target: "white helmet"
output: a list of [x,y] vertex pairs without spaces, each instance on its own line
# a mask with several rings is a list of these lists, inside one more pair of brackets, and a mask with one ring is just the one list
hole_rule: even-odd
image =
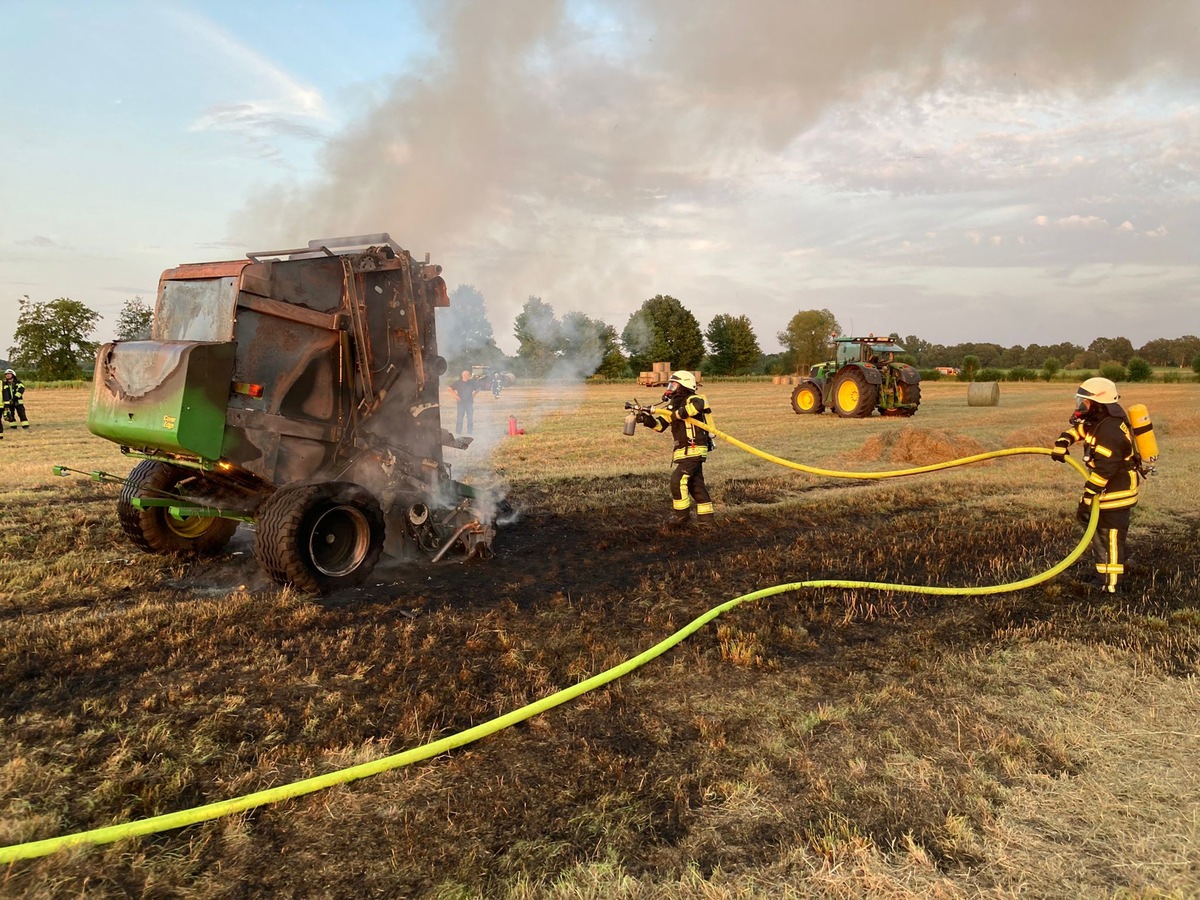
[[15,369],[9,368],[4,371],[5,376],[11,375],[15,377],[16,374],[14,370]]
[[1076,400],[1090,400],[1094,402],[1103,404],[1116,403],[1120,399],[1116,384],[1107,378],[1099,377],[1091,377],[1077,387]]
[[1102,409],[1112,416],[1125,417],[1125,412],[1119,404],[1119,395],[1115,383],[1103,377],[1094,377],[1086,380],[1077,388],[1075,410],[1070,421],[1075,424],[1083,420],[1101,414],[1092,410]]
[[672,373],[669,379],[669,384],[672,382],[677,383],[691,391],[695,391],[697,387],[696,377],[689,371],[682,370]]

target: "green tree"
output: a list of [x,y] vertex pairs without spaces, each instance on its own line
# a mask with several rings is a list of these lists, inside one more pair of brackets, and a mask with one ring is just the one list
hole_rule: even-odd
[[910,355],[919,363],[922,361],[922,354],[932,349],[934,345],[920,338],[916,335],[909,335],[899,342],[905,349],[906,353]]
[[559,358],[563,340],[562,327],[551,306],[535,296],[530,296],[515,321],[514,334],[518,340],[517,356],[527,374],[536,377],[541,377],[547,374]]
[[455,373],[476,364],[493,365],[503,359],[504,355],[495,342],[492,326],[487,315],[484,296],[472,285],[459,285],[450,295],[450,307],[436,307],[435,312],[439,354],[448,360],[450,373]]
[[1047,356],[1042,365],[1042,369],[1045,381],[1051,381],[1062,368],[1061,360],[1054,356]]
[[8,349],[13,364],[31,373],[39,380],[68,380],[82,378],[85,372],[81,362],[94,358],[98,344],[89,339],[101,315],[80,302],[63,297],[46,303],[32,301],[26,296],[20,300],[13,346]]
[[153,310],[141,296],[136,296],[123,304],[117,324],[116,341],[133,341],[150,339],[152,330]]
[[1103,377],[1115,382],[1127,381],[1127,372],[1124,366],[1120,362],[1111,361],[1101,364],[1099,374]]
[[977,372],[979,371],[981,364],[979,357],[972,354],[963,356],[961,370],[961,379],[967,381],[973,381]]
[[1191,360],[1191,368],[1195,374],[1200,375],[1200,352]]
[[667,295],[657,295],[647,300],[631,316],[622,332],[621,339],[634,371],[647,371],[656,361],[669,361],[674,369],[697,370],[704,355],[703,336],[698,322],[693,314],[685,308],[679,300]]
[[615,328],[599,320],[592,319],[582,312],[572,311],[562,317],[560,328],[560,344],[562,360],[570,365],[572,371],[583,377],[599,374],[608,377],[620,377],[626,371],[626,360],[620,351]]
[[1088,351],[1096,354],[1101,361],[1111,360],[1124,364],[1134,353],[1131,342],[1127,338],[1121,337],[1112,338],[1098,337],[1088,346]]
[[1171,341],[1171,362],[1181,368],[1187,367],[1195,356],[1200,353],[1200,337],[1193,335],[1185,335]]
[[784,331],[778,333],[777,339],[789,352],[791,370],[797,373],[807,373],[812,365],[826,359],[828,346],[833,336],[840,334],[841,328],[834,315],[827,309],[819,310],[802,310],[793,316]]
[[748,317],[720,314],[711,319],[705,334],[710,350],[707,367],[713,375],[738,375],[750,373],[758,363],[762,353],[756,336]]
[[1139,356],[1134,356],[1129,359],[1127,366],[1127,377],[1130,382],[1142,382],[1149,381],[1153,373],[1152,368],[1149,363]]

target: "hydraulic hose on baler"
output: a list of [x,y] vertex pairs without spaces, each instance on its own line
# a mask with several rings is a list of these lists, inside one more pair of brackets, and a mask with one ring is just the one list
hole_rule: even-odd
[[[736,597],[704,613],[662,641],[625,662],[528,705],[461,732],[394,755],[257,792],[172,813],[46,839],[0,847],[0,864],[41,857],[72,846],[105,844],[132,837],[148,835],[203,822],[325,789],[422,761],[496,733],[621,678],[666,652],[719,616],[744,603],[795,590],[819,588],[865,589],[940,595],[979,596],[1016,591],[1044,582],[1063,572],[1085,552],[1097,527],[1100,501],[1094,497],[1086,530],[1078,544],[1063,560],[1042,573],[1006,584],[978,587],[942,587],[831,579],[822,579],[781,584]],[[1049,448],[1031,447],[993,451],[936,464],[888,472],[846,472],[822,469],[788,461],[759,450],[715,428],[701,425],[715,436],[773,463],[812,474],[838,478],[875,479],[909,476],[1001,457],[1028,454],[1051,454]],[[1070,455],[1065,460],[1084,477],[1087,471]]]

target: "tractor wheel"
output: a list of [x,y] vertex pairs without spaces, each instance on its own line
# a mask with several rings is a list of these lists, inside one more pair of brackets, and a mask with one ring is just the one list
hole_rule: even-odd
[[858,418],[870,416],[876,406],[878,397],[878,386],[868,382],[863,372],[856,368],[848,368],[839,374],[833,386],[832,393],[833,410],[841,417],[853,417]]
[[898,382],[898,401],[903,404],[910,405],[908,408],[903,408],[897,409],[897,415],[904,417],[910,417],[914,415],[919,406],[921,395],[920,387],[919,383],[908,384],[903,382]]
[[118,515],[123,531],[138,547],[149,552],[209,555],[217,553],[228,543],[239,523],[233,520],[209,517],[186,517],[177,520],[165,507],[135,508],[131,502],[136,498],[165,498],[186,500],[191,493],[190,489],[203,483],[203,476],[194,470],[155,460],[144,460],[135,467],[127,478],[118,498]]
[[819,385],[810,381],[799,383],[792,393],[791,404],[795,414],[821,414],[824,410],[821,389]]
[[313,485],[296,485],[279,488],[261,507],[256,517],[255,558],[276,583],[294,586],[313,593],[322,593],[361,583],[373,570],[383,551],[385,535],[385,521],[379,501],[363,487],[349,482],[329,482]]

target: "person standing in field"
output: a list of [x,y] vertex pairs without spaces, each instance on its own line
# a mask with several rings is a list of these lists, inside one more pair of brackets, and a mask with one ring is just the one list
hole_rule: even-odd
[[[5,369],[1,391],[4,418],[10,423],[14,423],[19,419],[21,429],[27,429],[29,425],[23,399],[25,387],[12,368]],[[2,426],[0,426],[0,433],[2,433]]]
[[714,521],[714,507],[704,479],[703,467],[708,453],[713,449],[712,434],[694,423],[712,424],[712,411],[703,395],[698,393],[695,376],[690,371],[677,371],[671,375],[663,398],[666,415],[647,410],[638,413],[637,422],[657,432],[664,432],[669,428],[674,439],[673,460],[675,464],[671,481],[671,493],[673,504],[673,524],[686,525],[690,520],[690,510],[694,499],[698,524],[707,525]]
[[[480,383],[472,378],[469,370],[463,370],[459,378],[448,386],[457,399],[456,432],[460,434],[471,434],[473,430],[473,411],[474,395],[480,388]],[[463,430],[464,420],[466,424],[466,431]]]
[[1077,389],[1075,410],[1070,419],[1070,428],[1062,433],[1055,442],[1051,458],[1064,463],[1070,446],[1077,441],[1084,442],[1083,461],[1089,473],[1076,515],[1085,524],[1090,518],[1092,501],[1098,498],[1100,510],[1098,526],[1092,541],[1096,574],[1086,582],[1106,593],[1116,593],[1125,571],[1126,556],[1125,543],[1132,511],[1138,500],[1141,462],[1127,414],[1120,404],[1116,385],[1109,379],[1097,377],[1085,380]]

